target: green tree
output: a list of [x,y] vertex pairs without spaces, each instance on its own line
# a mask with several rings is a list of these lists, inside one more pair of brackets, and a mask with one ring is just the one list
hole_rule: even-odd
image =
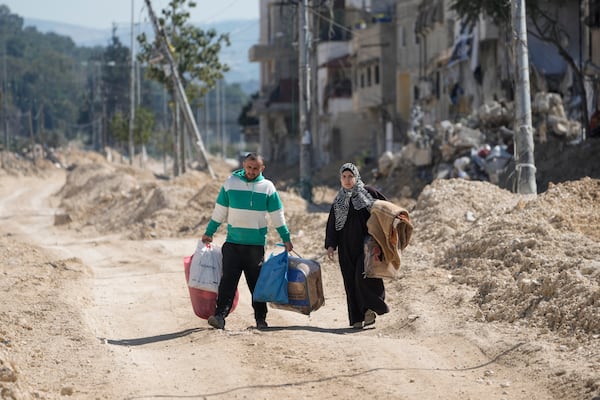
[[110,121],[110,130],[114,139],[121,143],[126,143],[128,140],[128,120],[127,116],[123,113],[117,110],[113,115]]
[[497,0],[493,1],[485,0],[454,0],[451,7],[460,16],[468,22],[473,24],[477,22],[481,14],[491,17],[494,22],[500,26],[509,26],[511,17],[511,5],[510,0]]
[[[559,17],[566,6],[575,4],[571,1],[565,0],[526,0],[526,10],[528,17],[528,34],[540,40],[553,46],[570,67],[575,75],[576,92],[585,98],[584,74],[578,63],[568,51],[564,45],[565,39],[569,39],[569,35],[565,26],[560,23]],[[492,1],[488,0],[454,0],[451,7],[468,22],[475,23],[481,14],[491,17],[498,26],[510,29],[511,11],[511,0]],[[584,128],[589,121],[587,105],[587,101],[581,101],[582,118],[585,122]],[[554,7],[548,7],[549,3]]]
[[[149,144],[154,126],[154,116],[150,110],[139,106],[135,111],[134,132],[134,144],[139,146]],[[115,139],[121,144],[125,144],[128,142],[129,134],[129,120],[128,114],[118,111],[111,117],[110,129]]]
[[9,143],[8,132],[15,140],[19,136],[31,136],[36,141],[43,141],[40,136],[44,131],[50,136],[51,131],[60,131],[61,135],[78,133],[75,124],[78,114],[81,83],[81,70],[79,61],[84,51],[76,47],[70,38],[52,33],[42,34],[32,27],[24,27],[22,18],[10,12],[8,7],[0,5],[0,50],[3,58],[2,62],[6,67],[2,76],[2,86],[6,109],[5,140]]
[[102,96],[106,106],[106,114],[110,120],[116,112],[127,113],[130,107],[129,100],[130,66],[129,68],[130,49],[122,44],[116,34],[116,27],[113,26],[111,42],[105,49],[102,55],[102,59],[98,60],[101,66],[101,80]]
[[[189,23],[190,14],[188,9],[197,6],[193,0],[171,0],[167,8],[163,9],[159,22],[168,39],[170,51],[176,63],[179,75],[190,102],[195,98],[201,97],[213,87],[217,81],[223,79],[223,73],[229,70],[228,66],[220,62],[219,53],[223,45],[230,45],[228,33],[219,35],[214,29],[204,30]],[[140,45],[139,60],[147,64],[146,72],[148,77],[157,81],[164,85],[168,90],[172,99],[176,99],[172,77],[169,73],[169,66],[166,59],[160,54],[161,44],[157,42],[157,37],[152,41],[143,33],[137,38]],[[178,149],[175,153],[175,163],[174,172],[177,176],[185,167],[183,142],[179,128],[174,131],[175,143],[179,143]]]
[[149,110],[143,107],[137,107],[135,112],[134,131],[134,144],[139,145],[145,145],[149,143],[154,127],[155,120],[153,113]]

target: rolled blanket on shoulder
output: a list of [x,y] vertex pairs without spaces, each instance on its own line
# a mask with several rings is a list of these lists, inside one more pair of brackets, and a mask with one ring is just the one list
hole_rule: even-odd
[[401,257],[400,253],[408,245],[412,235],[413,227],[407,210],[388,201],[384,200],[375,200],[371,209],[371,215],[367,222],[368,233],[375,239],[383,251],[385,259],[390,261],[396,269],[400,269]]

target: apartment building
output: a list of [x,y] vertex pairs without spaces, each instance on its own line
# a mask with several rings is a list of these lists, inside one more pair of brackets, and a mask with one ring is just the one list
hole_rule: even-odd
[[[311,0],[309,23],[312,34],[310,44],[310,93],[312,162],[316,168],[332,161],[354,157],[377,157],[384,151],[398,151],[406,142],[413,109],[418,106],[422,110],[425,124],[434,125],[444,120],[457,121],[472,114],[485,104],[494,100],[513,100],[515,66],[511,53],[512,39],[510,26],[499,27],[483,16],[474,24],[467,26],[452,9],[452,0],[332,0],[317,3]],[[250,60],[261,63],[261,92],[255,108],[260,120],[260,147],[267,158],[296,166],[299,158],[298,105],[299,74],[297,2],[287,1],[261,0],[261,26],[259,43],[250,50]],[[586,100],[592,112],[598,108],[598,84],[600,72],[600,0],[572,1],[548,8],[566,28],[565,49],[585,75]],[[582,93],[575,83],[572,67],[555,48],[529,34],[530,69],[533,90],[556,90],[568,97],[570,93]],[[580,24],[568,24],[577,19]]]
[[297,150],[298,144],[297,118],[298,98],[298,52],[295,45],[297,41],[297,29],[296,8],[284,2],[275,0],[261,0],[259,16],[260,20],[260,30],[259,43],[251,47],[249,51],[249,61],[260,62],[260,88],[258,100],[254,102],[254,111],[257,115],[259,120],[259,139],[260,151],[269,162],[286,162],[292,165],[298,163],[299,154]]
[[[397,116],[396,17],[396,0],[335,0],[311,6],[309,20],[313,40],[309,55],[311,64],[311,127],[312,161],[316,168],[336,160],[348,159],[355,156],[376,157],[385,150],[397,150],[401,139],[399,135],[406,123]],[[293,165],[298,163],[300,135],[298,131],[298,95],[299,73],[297,40],[298,36],[297,3],[271,0],[261,0],[260,21],[261,25],[259,43],[250,49],[249,59],[261,64],[261,85],[260,96],[253,106],[260,120],[260,149],[269,160]]]

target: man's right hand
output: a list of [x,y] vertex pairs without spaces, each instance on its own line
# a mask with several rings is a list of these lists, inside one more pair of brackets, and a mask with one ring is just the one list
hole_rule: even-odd
[[211,243],[213,240],[212,236],[209,236],[205,234],[203,234],[201,240],[204,243]]

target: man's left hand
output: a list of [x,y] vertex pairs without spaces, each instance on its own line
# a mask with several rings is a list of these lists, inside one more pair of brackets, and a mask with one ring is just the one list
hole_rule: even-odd
[[291,241],[287,241],[289,242],[285,242],[284,245],[287,251],[287,252],[291,252],[293,249],[293,245]]

